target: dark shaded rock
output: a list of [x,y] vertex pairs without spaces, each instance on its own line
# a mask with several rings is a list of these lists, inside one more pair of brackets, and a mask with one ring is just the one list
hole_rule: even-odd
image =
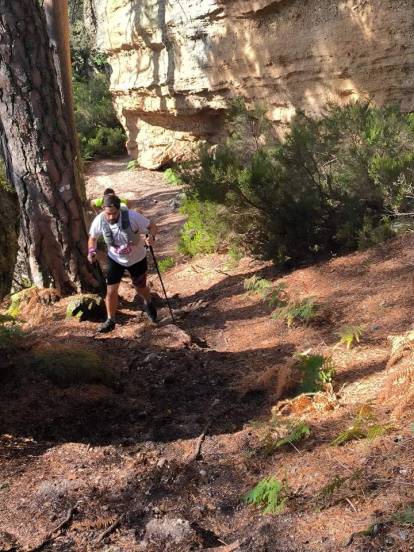
[[93,294],[77,295],[69,302],[67,309],[67,318],[76,317],[81,321],[89,320],[92,321],[99,321],[106,317],[106,311],[104,301],[100,296]]

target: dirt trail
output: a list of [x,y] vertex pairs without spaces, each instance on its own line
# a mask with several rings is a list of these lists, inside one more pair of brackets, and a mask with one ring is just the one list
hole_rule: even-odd
[[[160,307],[160,324],[149,324],[127,278],[122,284],[122,300],[116,331],[104,336],[95,333],[99,324],[65,319],[66,299],[52,306],[33,308],[24,346],[8,355],[0,386],[0,457],[0,550],[28,551],[33,550],[131,552],[186,552],[209,549],[247,552],[339,552],[345,540],[348,552],[414,551],[413,526],[389,522],[391,516],[414,506],[413,435],[409,426],[414,419],[414,405],[407,405],[400,419],[389,422],[398,398],[383,399],[388,375],[384,369],[390,353],[389,334],[401,334],[412,327],[414,308],[413,252],[414,234],[407,234],[376,248],[287,274],[277,274],[271,266],[246,257],[235,267],[226,256],[216,255],[189,260],[174,254],[181,216],[168,204],[177,191],[162,184],[161,174],[126,170],[126,160],[96,162],[89,170],[88,193],[92,198],[111,186],[162,227],[155,246],[158,257],[174,256],[177,264],[163,276],[177,320],[177,328],[169,323],[167,310],[155,272],[150,279]],[[62,346],[96,352],[114,369],[122,384],[116,391],[94,384],[59,389],[29,367],[28,355],[42,347],[57,349]],[[255,274],[286,285],[290,293],[300,298],[316,296],[319,306],[316,317],[307,325],[295,322],[289,330],[283,321],[271,320],[272,309],[257,296],[245,296],[243,280]],[[332,357],[337,369],[332,392],[289,402],[283,393],[294,353],[306,350]],[[287,479],[290,496],[281,515],[271,516],[250,508],[239,498],[263,478],[276,474],[278,480]],[[370,444],[363,440],[330,447],[331,441],[352,424],[357,409],[372,402],[378,424],[393,426]],[[299,418],[310,426],[311,434],[307,439],[269,451],[263,441],[263,423],[270,420],[272,408],[283,411],[280,427],[273,427],[273,441],[283,436],[283,423]],[[346,324],[365,325],[361,343],[351,347],[337,346],[339,329]],[[376,523],[372,536],[354,535]],[[64,526],[52,533],[66,519]]]
[[86,187],[87,195],[90,199],[101,197],[105,188],[113,188],[120,197],[131,201],[132,208],[141,211],[147,217],[156,221],[160,231],[159,240],[157,240],[156,248],[160,258],[174,256],[180,226],[183,222],[183,218],[175,207],[170,204],[179,192],[179,188],[172,187],[165,183],[162,172],[156,172],[143,169],[127,169],[128,157],[110,160],[103,160],[92,163],[88,167]]

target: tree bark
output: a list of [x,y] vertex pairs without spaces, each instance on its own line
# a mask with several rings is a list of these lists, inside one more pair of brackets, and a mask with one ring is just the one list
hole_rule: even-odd
[[72,82],[72,74],[69,35],[69,25],[68,4],[67,0],[44,0],[44,6],[46,17],[48,37],[52,50],[57,77],[63,107],[63,111],[65,118],[72,149],[75,153],[74,165],[79,177],[77,180],[80,186],[79,192],[83,200],[86,200],[85,185],[84,185],[82,161],[76,127],[74,112],[74,104]]
[[87,233],[82,201],[78,192],[77,173],[74,169],[73,160],[74,154],[69,139],[52,57],[49,46],[45,18],[37,0],[0,0],[0,142],[8,179],[18,193],[21,216],[21,242],[29,276],[38,287],[56,287],[60,293],[67,294],[75,291],[78,285],[82,291],[102,291],[104,286],[102,274],[99,268],[89,264],[87,260]]

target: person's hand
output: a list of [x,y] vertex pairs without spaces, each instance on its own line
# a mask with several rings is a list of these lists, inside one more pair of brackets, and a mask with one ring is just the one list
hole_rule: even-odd
[[146,246],[151,247],[149,246],[153,246],[155,239],[151,234],[146,234],[144,241]]
[[95,261],[96,263],[97,258],[96,249],[94,248],[89,248],[88,250],[88,254],[87,256],[88,260],[92,265]]

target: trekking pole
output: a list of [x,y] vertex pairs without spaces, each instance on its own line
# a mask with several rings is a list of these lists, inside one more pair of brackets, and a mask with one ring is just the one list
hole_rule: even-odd
[[161,284],[165,297],[171,316],[173,324],[176,325],[176,324],[170,304],[167,295],[162,279],[161,274],[159,270],[158,264],[154,254],[153,247],[151,245],[145,247],[150,250],[156,268]]

